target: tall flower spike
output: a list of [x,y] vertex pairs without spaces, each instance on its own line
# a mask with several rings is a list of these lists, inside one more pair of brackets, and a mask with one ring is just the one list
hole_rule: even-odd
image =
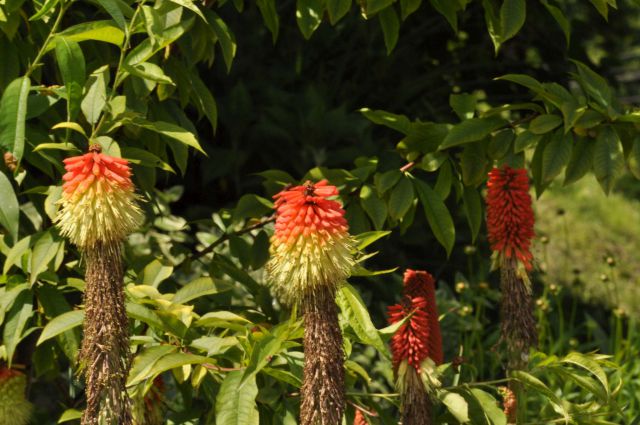
[[397,371],[400,363],[405,360],[419,372],[422,364],[426,358],[430,358],[437,366],[443,362],[442,342],[435,296],[435,283],[433,278],[428,272],[411,270],[407,269],[404,276],[404,283],[403,298],[402,303],[388,307],[389,324],[397,323],[402,320],[408,315],[413,313],[410,319],[398,329],[391,339],[394,369]]
[[345,217],[345,212],[337,201],[328,199],[338,195],[337,187],[328,185],[326,179],[314,184],[308,181],[303,185],[285,189],[274,196],[276,212],[275,232],[271,240],[271,259],[268,264],[267,270],[277,296],[285,303],[291,305],[299,303],[306,294],[313,293],[314,289],[323,286],[335,289],[349,276],[354,263],[351,252],[353,244]]
[[33,408],[32,404],[25,398],[26,386],[27,381],[25,375],[18,371],[4,367],[0,367],[0,425],[28,425]]
[[527,270],[531,270],[532,255],[530,251],[531,240],[534,236],[534,219],[529,192],[529,180],[525,169],[514,169],[505,165],[501,168],[495,168],[489,173],[487,201],[487,218],[488,238],[491,245],[491,249],[497,252],[500,264],[509,259],[516,258]]
[[121,241],[141,224],[143,217],[142,211],[137,204],[138,197],[135,193],[129,165],[125,159],[113,157],[102,153],[99,145],[91,145],[89,153],[64,160],[66,173],[63,177],[64,182],[61,202],[61,209],[56,220],[63,236],[67,237],[77,246],[83,248],[101,242]]

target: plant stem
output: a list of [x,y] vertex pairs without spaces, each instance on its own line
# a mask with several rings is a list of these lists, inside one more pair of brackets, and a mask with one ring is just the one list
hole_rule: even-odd
[[36,55],[36,56],[27,69],[25,73],[24,77],[30,77],[30,76],[40,64],[40,61],[44,55],[47,51],[47,48],[50,42],[55,35],[62,21],[63,17],[71,3],[72,2],[65,3],[63,2],[58,13],[49,33],[46,38],[43,44]]

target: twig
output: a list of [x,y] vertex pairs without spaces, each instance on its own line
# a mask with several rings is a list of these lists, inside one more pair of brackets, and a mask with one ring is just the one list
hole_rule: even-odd
[[239,236],[257,229],[261,228],[270,223],[275,221],[275,215],[271,215],[269,218],[264,219],[259,222],[234,232],[224,234],[204,249],[201,251],[195,253],[191,258],[192,260],[196,260],[210,253],[217,247],[226,241],[232,236]]

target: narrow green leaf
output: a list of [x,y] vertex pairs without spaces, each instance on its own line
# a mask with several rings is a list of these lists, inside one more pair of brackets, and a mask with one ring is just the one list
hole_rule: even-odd
[[57,5],[60,1],[61,0],[46,0],[42,6],[38,11],[38,12],[29,18],[29,21],[34,21],[38,20],[42,18]]
[[22,291],[16,298],[11,308],[6,315],[6,320],[3,331],[3,341],[5,348],[8,367],[11,367],[16,347],[22,339],[26,336],[24,332],[27,323],[34,313],[32,301],[33,295],[31,291]]
[[543,114],[533,119],[529,125],[528,131],[532,133],[538,135],[544,134],[549,132],[561,125],[563,121],[561,117],[557,115],[553,114]]
[[452,128],[451,129],[443,141],[439,149],[442,150],[455,146],[481,140],[497,129],[507,124],[507,121],[499,117],[493,116],[486,118],[474,118],[463,121]]
[[562,129],[557,129],[551,137],[551,141],[547,145],[544,150],[542,161],[542,179],[544,183],[548,183],[561,173],[562,169],[567,165],[570,159],[573,146],[573,137],[571,132],[565,135]]
[[171,123],[162,121],[151,122],[140,118],[135,118],[131,119],[127,119],[124,123],[149,130],[178,141],[197,150],[206,155],[206,154],[200,145],[195,135],[191,132],[181,127]]
[[594,375],[600,383],[605,394],[609,395],[609,385],[606,373],[596,360],[584,354],[577,352],[572,352],[560,360],[563,363],[571,364],[579,367]]
[[477,100],[475,95],[469,94],[463,93],[465,94],[451,94],[449,97],[449,103],[451,107],[461,120],[472,119],[475,113]]
[[360,341],[365,344],[371,345],[386,356],[388,356],[386,348],[377,329],[374,325],[367,309],[362,299],[356,290],[347,283],[340,288],[337,298],[337,302],[343,314]]
[[82,418],[83,412],[79,410],[75,409],[66,409],[62,414],[58,420],[58,424],[67,422],[75,420],[79,420]]
[[455,243],[455,228],[449,211],[443,201],[433,189],[427,184],[417,179],[413,179],[414,185],[425,212],[427,220],[436,238],[444,247],[449,256]]
[[500,11],[500,27],[501,29],[500,38],[501,44],[513,37],[519,32],[525,21],[526,17],[526,0],[503,0],[503,1]]
[[368,246],[380,239],[390,234],[392,231],[372,231],[358,234],[354,238],[356,242],[356,249],[361,251]]
[[260,11],[264,22],[267,27],[270,31],[272,35],[272,40],[275,45],[277,39],[279,31],[279,17],[276,9],[275,0],[257,0],[256,2],[258,7]]
[[51,231],[45,231],[36,241],[32,250],[29,279],[29,284],[33,285],[40,274],[47,270],[49,264],[55,257],[61,243],[60,237],[54,237]]
[[221,385],[216,398],[216,420],[215,425],[258,425],[260,420],[258,411],[255,399],[258,393],[258,388],[256,382],[255,375],[241,384],[244,372],[242,371],[233,371],[228,373]]
[[562,10],[555,6],[551,4],[546,0],[541,0],[542,3],[558,24],[562,30],[565,37],[566,43],[569,47],[571,36],[571,26],[570,22],[562,11]]
[[98,4],[110,15],[121,30],[127,31],[127,24],[124,16],[118,4],[117,0],[97,0]]
[[579,81],[586,93],[598,103],[605,108],[609,108],[612,103],[613,92],[606,80],[583,63],[575,60],[571,61],[577,66]]
[[97,21],[81,23],[68,28],[60,33],[50,41],[45,50],[47,52],[55,48],[58,42],[63,39],[69,42],[80,42],[90,40],[106,42],[117,46],[121,46],[124,40],[124,32],[113,25],[111,20]]
[[154,365],[158,362],[158,360],[167,355],[177,351],[178,347],[171,345],[158,345],[149,347],[140,353],[136,355],[133,361],[128,380],[127,385],[132,386],[144,381],[149,374]]
[[507,425],[507,418],[497,401],[492,395],[478,388],[469,388],[469,391],[480,404],[484,413],[492,425]]
[[605,126],[600,129],[597,137],[593,152],[593,167],[594,173],[604,192],[608,194],[613,187],[616,179],[623,169],[624,165],[624,160],[619,137],[615,130],[609,126]]
[[360,191],[360,202],[364,210],[373,222],[375,230],[380,230],[383,226],[386,220],[388,212],[386,203],[378,197],[376,193],[370,185],[363,185]]
[[380,11],[388,7],[393,4],[394,0],[370,0],[366,2],[366,15],[371,16]]
[[367,108],[363,108],[359,110],[365,117],[374,123],[388,127],[404,134],[409,134],[411,127],[411,123],[407,117],[403,115],[394,114],[383,110],[372,110]]
[[235,37],[231,30],[224,21],[220,18],[218,14],[207,8],[205,12],[211,26],[218,39],[218,42],[222,51],[224,61],[228,72],[230,71],[236,52],[237,47]]
[[[277,337],[271,334],[266,335],[254,345],[249,362],[241,381],[242,387],[247,381],[251,381],[263,368],[267,366],[273,357],[282,351],[284,342],[287,336],[286,331],[285,334]],[[288,326],[288,324],[283,324],[279,326]]]
[[474,242],[478,236],[482,221],[482,203],[480,195],[474,187],[465,186],[463,193],[463,205],[466,217],[470,227],[472,238],[472,242]]
[[97,123],[106,103],[107,96],[106,89],[109,82],[109,67],[106,65],[97,69],[89,76],[86,93],[81,102],[81,109],[85,117],[90,124],[93,124]]
[[593,150],[595,143],[593,140],[584,138],[576,138],[569,162],[566,169],[565,175],[564,186],[578,181],[592,169],[593,159]]
[[17,161],[18,166],[21,161],[24,153],[25,137],[25,127],[27,112],[27,101],[31,83],[29,77],[21,77],[12,81],[4,90],[0,104],[0,146],[13,153]]
[[320,25],[324,11],[325,4],[325,0],[296,0],[296,20],[299,28],[305,39],[309,39],[313,33]]
[[486,180],[487,174],[486,175],[488,162],[483,142],[476,142],[466,145],[462,153],[460,162],[462,171],[463,183],[467,186],[477,186]]
[[468,404],[464,398],[459,394],[447,391],[439,392],[438,396],[447,409],[455,418],[460,424],[469,423],[469,408]]
[[57,316],[47,323],[42,332],[36,344],[39,345],[46,341],[59,335],[82,324],[84,320],[85,314],[85,310],[73,310]]
[[397,43],[399,36],[400,23],[394,7],[390,6],[379,12],[378,17],[383,33],[387,54],[390,55]]
[[171,2],[186,8],[190,10],[200,17],[203,21],[208,22],[206,18],[202,12],[196,5],[193,1],[189,0],[168,0],[171,1]]
[[519,153],[530,147],[535,145],[539,142],[543,135],[537,135],[527,130],[517,135],[515,140],[514,147],[514,152]]
[[184,304],[197,298],[204,296],[227,291],[233,288],[232,284],[219,279],[214,280],[212,277],[201,277],[187,284],[178,290],[173,297],[172,302],[178,304]]
[[460,8],[456,1],[448,0],[430,0],[431,4],[447,21],[455,33],[459,32],[458,31],[458,18],[457,13]]
[[154,168],[158,168],[175,174],[175,172],[170,165],[149,151],[138,148],[126,147],[122,149],[122,156],[131,162],[131,163],[146,167]]
[[[10,181],[4,173],[0,172],[0,199],[2,200],[0,203],[0,223],[8,232],[11,237],[10,243],[14,243],[18,240],[19,222],[19,206],[17,198],[12,185]],[[5,261],[5,270],[7,267]]]
[[67,121],[75,121],[80,108],[83,88],[86,80],[85,67],[85,59],[82,50],[77,42],[63,38],[65,37],[60,37],[56,42],[55,52],[58,65],[60,70],[67,94]]
[[350,11],[352,4],[352,0],[327,0],[327,10],[329,18],[331,25],[334,25],[343,17]]
[[394,219],[398,220],[403,218],[410,208],[414,199],[414,193],[413,186],[409,178],[400,178],[399,183],[392,189],[389,201],[389,215]]

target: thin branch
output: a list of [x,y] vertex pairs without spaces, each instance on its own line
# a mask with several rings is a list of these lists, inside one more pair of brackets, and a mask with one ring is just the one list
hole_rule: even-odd
[[260,228],[264,227],[266,225],[275,221],[275,215],[271,215],[271,216],[260,221],[259,222],[234,232],[224,234],[204,249],[201,251],[195,253],[191,258],[193,260],[197,260],[202,257],[210,253],[217,247],[229,239],[233,236],[239,236]]

